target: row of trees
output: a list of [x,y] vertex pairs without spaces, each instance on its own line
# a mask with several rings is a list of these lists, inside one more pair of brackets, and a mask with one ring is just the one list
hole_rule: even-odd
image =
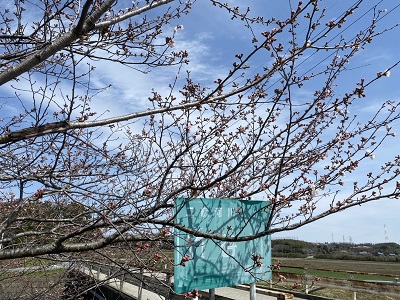
[[[382,19],[385,13],[376,1],[353,1],[331,21],[321,0],[289,1],[279,4],[287,14],[281,19],[265,16],[247,5],[235,7],[215,0],[210,1],[217,13],[228,17],[224,21],[240,27],[247,44],[238,46],[224,70],[215,69],[216,78],[198,79],[192,71],[191,53],[177,42],[192,13],[205,19],[204,2],[171,0],[129,1],[105,0],[50,0],[31,1],[17,0],[3,5],[0,15],[0,81],[1,89],[0,158],[0,261],[16,261],[28,257],[57,257],[64,261],[106,260],[124,266],[132,255],[138,267],[152,268],[152,261],[140,259],[150,245],[166,264],[173,264],[161,249],[163,242],[170,241],[173,227],[198,236],[228,241],[249,240],[257,236],[229,237],[207,232],[195,232],[174,222],[174,200],[178,197],[190,198],[197,197],[240,198],[262,197],[270,202],[263,235],[294,229],[348,208],[372,201],[399,197],[399,155],[387,160],[370,172],[362,172],[363,167],[394,133],[391,126],[399,118],[398,103],[393,101],[378,102],[372,118],[364,120],[349,112],[365,97],[369,88],[389,75],[398,62],[394,61],[366,78],[356,78],[346,92],[335,93],[342,72],[348,70],[354,56],[366,49],[379,36],[392,33],[398,26]],[[130,99],[136,104],[127,107],[122,114],[114,115],[118,108],[110,97],[107,108],[96,105],[96,100],[106,95],[111,97],[119,88],[101,80],[108,73],[99,73],[103,66],[109,70],[123,67],[124,77],[138,74],[148,82],[155,82],[145,99]],[[172,74],[165,86],[156,86],[159,68],[163,68],[165,76]],[[361,31],[344,31],[362,22]],[[324,63],[313,63],[310,56]],[[213,59],[211,52],[202,54]]]
[[346,259],[353,260],[364,260],[387,261],[399,261],[400,245],[393,243],[363,244],[337,243],[313,243],[302,241],[281,239],[283,240],[272,240],[272,252],[273,256],[278,257],[282,256],[287,257],[294,257],[305,258],[311,256],[315,258]]

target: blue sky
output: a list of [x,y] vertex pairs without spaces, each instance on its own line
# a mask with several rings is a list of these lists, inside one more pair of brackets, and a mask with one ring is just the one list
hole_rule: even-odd
[[[185,28],[176,35],[176,48],[189,49],[191,62],[188,67],[192,72],[192,78],[200,82],[212,82],[215,78],[222,77],[224,73],[230,67],[236,53],[245,53],[253,48],[250,43],[251,35],[241,22],[231,22],[226,12],[211,5],[209,1],[198,1],[194,4],[192,13],[171,26],[182,24]],[[279,233],[273,237],[295,237],[299,239],[315,242],[339,242],[351,240],[355,243],[366,242],[377,243],[388,241],[400,243],[400,234],[398,229],[400,225],[400,200],[383,200],[369,203],[362,206],[352,208],[318,221],[296,230]],[[398,35],[400,35],[400,29],[397,28],[385,35],[377,37],[375,41],[366,49],[357,54],[349,66],[348,71],[343,73],[341,78],[337,82],[335,93],[342,96],[361,78],[373,78],[377,72],[384,70],[400,59]],[[391,76],[373,85],[367,92],[367,96],[360,105],[353,108],[361,118],[369,118],[381,102],[388,100],[400,101],[400,91],[398,87],[400,70],[395,68],[391,72]],[[286,17],[288,12],[287,1],[229,1],[230,4],[234,4],[244,8],[249,4],[254,15],[263,15],[266,19],[272,17]],[[381,12],[382,20],[379,21],[377,31],[389,26],[396,24],[400,9],[396,9],[397,1],[381,1],[376,10],[387,10],[386,14]],[[366,1],[362,6],[356,17],[366,13],[342,34],[349,36],[365,28],[366,24],[372,19],[371,7],[380,1]],[[376,159],[367,164],[366,168],[379,168],[381,162],[387,158],[400,153],[396,146],[400,142],[398,134],[376,154]],[[344,8],[349,7],[357,1],[322,1],[322,5],[328,8],[326,14],[329,19],[335,19]],[[258,62],[254,62],[255,67],[265,65],[269,58],[260,56]],[[319,57],[309,62],[311,66],[317,62]],[[312,91],[304,89],[304,95],[309,95]],[[266,29],[254,27],[257,31]],[[351,182],[355,178],[346,178]],[[398,123],[394,130],[400,128]],[[323,63],[319,68],[324,67]]]
[[[251,32],[239,21],[231,21],[229,16],[224,10],[212,6],[209,0],[197,0],[190,15],[174,21],[163,29],[166,36],[171,35],[175,26],[183,25],[184,29],[177,31],[174,50],[186,49],[189,53],[190,63],[186,68],[191,71],[191,76],[195,81],[204,84],[212,84],[216,78],[224,78],[235,59],[235,54],[251,51],[253,47],[250,42],[252,38]],[[348,242],[350,237],[354,243],[368,242],[375,243],[385,242],[385,229],[389,241],[400,243],[400,200],[382,200],[346,210],[296,230],[279,233],[273,237],[295,237],[302,240],[324,242]],[[156,69],[147,75],[116,64],[96,62],[97,75],[93,76],[92,83],[101,87],[111,83],[113,87],[98,95],[92,103],[93,111],[104,112],[104,118],[147,109],[149,104],[147,99],[151,94],[152,87],[162,94],[169,93],[168,84],[174,81],[178,68],[166,68]],[[396,28],[386,34],[377,38],[370,46],[356,55],[346,71],[336,83],[335,94],[342,97],[361,78],[373,78],[377,72],[382,72],[400,59],[399,43],[400,28]],[[387,100],[400,101],[400,68],[393,68],[390,76],[378,81],[367,90],[367,98],[352,108],[362,120],[371,117],[379,104]],[[400,10],[398,0],[375,1],[365,1],[356,17],[364,15],[345,31],[342,35],[351,36],[363,29],[372,17],[370,9],[375,4],[379,4],[378,9],[387,11],[378,24],[377,31],[396,24]],[[266,20],[271,17],[282,18],[287,17],[290,12],[288,5],[289,1],[259,0],[235,0],[228,3],[244,8],[248,5],[252,8],[251,15],[263,15]],[[394,155],[399,154],[400,131],[397,136],[381,148],[373,161],[369,162],[361,172],[365,172],[369,169],[379,168],[380,163]],[[321,6],[327,6],[327,19],[335,19],[341,11],[357,1],[329,1],[321,1]],[[306,60],[303,66],[305,72],[315,65],[317,71],[324,67],[324,63],[319,64],[327,54],[321,53]],[[259,55],[253,60],[249,75],[261,70],[262,66],[267,65],[271,58]],[[8,99],[2,98],[3,103],[7,103],[0,112],[0,117],[15,114]],[[307,97],[312,95],[314,87],[305,86],[296,96]],[[8,85],[0,89],[2,95],[12,96]],[[257,36],[266,29],[253,25]],[[286,37],[282,44],[288,43],[290,37]],[[394,131],[400,129],[400,125],[393,126]],[[160,7],[157,11],[161,12],[166,8]],[[347,181],[355,180],[348,175]],[[112,106],[109,99],[113,99]],[[63,89],[69,88],[66,84]]]

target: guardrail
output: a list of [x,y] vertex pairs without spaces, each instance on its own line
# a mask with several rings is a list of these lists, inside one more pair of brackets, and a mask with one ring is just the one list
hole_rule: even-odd
[[113,283],[114,288],[116,288],[121,292],[135,297],[139,300],[142,298],[142,294],[145,294],[149,292],[159,295],[163,295],[165,299],[169,299],[171,289],[170,282],[170,278],[167,274],[159,272],[149,272],[143,269],[135,268],[124,268],[120,266],[106,265],[94,262],[84,265],[83,269],[88,273],[98,282],[103,282],[107,284]]
[[[184,299],[184,295],[177,295],[172,292],[171,279],[172,274],[168,274],[160,272],[152,272],[137,268],[124,269],[119,266],[109,266],[93,262],[84,266],[85,271],[91,275],[99,284],[108,284],[112,283],[113,287],[117,289],[122,293],[135,297],[139,300],[152,299],[178,300]],[[257,293],[268,295],[277,299],[290,299],[294,296],[289,293],[280,291],[267,291],[257,291]],[[213,296],[207,292],[201,291],[202,295],[207,299],[233,300],[237,298],[232,298],[224,294],[223,292]],[[138,287],[133,291],[127,292],[127,285],[132,285]],[[153,294],[153,298],[149,297],[149,292]],[[239,289],[243,289],[243,287],[232,287]]]

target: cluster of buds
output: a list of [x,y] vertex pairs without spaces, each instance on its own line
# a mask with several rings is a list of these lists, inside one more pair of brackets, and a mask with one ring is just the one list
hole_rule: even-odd
[[299,289],[301,286],[302,285],[297,282],[296,282],[292,285],[292,289]]
[[190,298],[195,298],[193,299],[201,298],[202,296],[197,289],[193,289],[193,291],[185,293],[184,296],[185,299]]
[[161,255],[156,253],[155,255],[154,253],[153,260],[152,258],[151,262],[153,265],[157,264],[157,263],[162,257]]
[[166,228],[161,230],[161,234],[164,238],[165,237],[170,234],[170,228]]
[[373,153],[372,150],[368,149],[367,149],[365,155],[365,156],[370,158],[372,161],[375,157],[374,151]]
[[283,283],[286,279],[286,277],[282,275],[279,275],[278,277],[278,281],[279,283]]
[[174,39],[170,37],[166,37],[166,43],[169,47],[173,48],[175,45],[175,41]]
[[183,30],[184,29],[183,25],[178,25],[175,27],[174,27],[173,31],[174,29],[174,33],[175,35],[178,31],[179,30]]
[[190,261],[191,257],[190,259],[190,256],[187,254],[183,256],[181,260],[180,265],[185,266],[186,266],[186,262]]
[[43,196],[45,192],[45,190],[39,188],[39,190],[38,188],[34,195],[35,198],[38,199],[43,198]]
[[333,20],[331,20],[325,24],[326,26],[331,28],[335,26],[335,21]]
[[281,263],[279,259],[275,264],[272,264],[268,267],[272,270],[280,270],[281,266]]
[[149,245],[151,244],[147,243],[144,244],[140,241],[136,243],[137,249],[138,247],[137,251],[140,252],[146,250],[151,246]]
[[386,70],[383,72],[378,72],[377,75],[378,78],[383,76],[388,77],[390,77],[390,70]]
[[114,210],[118,207],[117,204],[112,201],[109,201],[108,203],[108,207],[110,210]]
[[261,260],[263,257],[259,254],[254,254],[253,252],[252,257],[252,261],[253,259],[254,263],[257,267],[261,267],[263,263],[262,264]]
[[110,220],[106,214],[102,214],[102,216],[104,223],[109,224],[110,224]]

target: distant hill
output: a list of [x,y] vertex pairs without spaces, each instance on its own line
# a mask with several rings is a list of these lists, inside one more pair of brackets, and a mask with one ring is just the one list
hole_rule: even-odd
[[272,255],[276,257],[302,257],[325,258],[339,259],[360,260],[391,261],[400,262],[400,245],[396,243],[380,243],[376,244],[364,243],[360,244],[344,243],[314,243],[291,239],[277,239],[272,241]]

